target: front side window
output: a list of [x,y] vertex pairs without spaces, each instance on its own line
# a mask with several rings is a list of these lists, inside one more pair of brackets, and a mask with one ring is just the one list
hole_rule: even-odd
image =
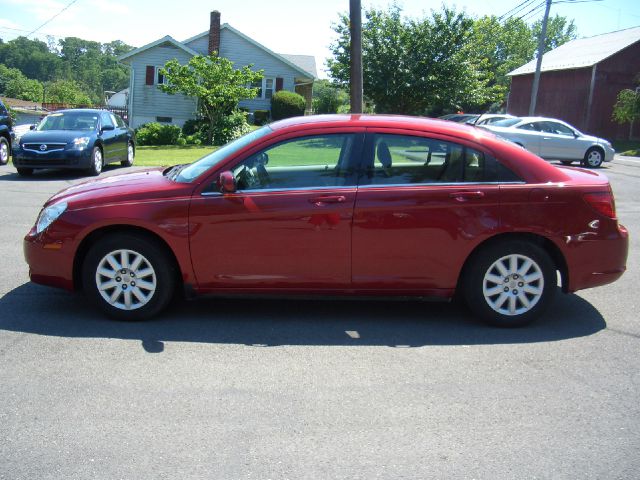
[[112,121],[111,119],[111,115],[107,114],[108,113],[103,113],[101,116],[101,123],[103,128],[106,127],[110,126],[115,128],[115,126]]
[[556,122],[551,122],[547,121],[542,123],[542,131],[548,133],[566,136],[569,137],[574,137],[574,133],[571,129],[564,125]]
[[540,131],[541,129],[539,123],[533,122],[529,123],[526,123],[521,125],[517,127],[519,129],[531,131]]
[[355,135],[350,134],[309,136],[281,142],[247,158],[233,169],[238,190],[276,189],[326,187],[347,185],[353,182],[352,174],[353,170],[350,166]]
[[465,183],[495,182],[504,181],[520,181],[517,177],[495,159],[476,149],[455,143],[431,138],[403,135],[376,134],[371,141],[369,155],[372,160],[361,183],[403,185],[422,184]]

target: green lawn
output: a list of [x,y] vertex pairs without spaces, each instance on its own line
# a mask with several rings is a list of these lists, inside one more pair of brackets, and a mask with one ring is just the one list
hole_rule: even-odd
[[621,155],[630,156],[640,156],[640,141],[626,141],[614,141],[613,145],[617,153]]
[[138,166],[169,166],[179,164],[190,163],[210,153],[220,147],[204,146],[139,146],[136,150],[136,154],[134,164]]

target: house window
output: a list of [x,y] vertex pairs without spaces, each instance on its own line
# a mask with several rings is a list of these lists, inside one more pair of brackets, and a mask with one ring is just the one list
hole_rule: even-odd
[[160,123],[171,123],[172,121],[172,117],[166,117],[158,116],[157,118],[156,116],[156,121]]
[[274,91],[275,81],[273,78],[266,78],[264,79],[265,83],[265,90],[264,88],[265,94],[265,98],[267,99],[271,99],[273,95]]
[[259,99],[262,98],[263,98],[262,95],[263,90],[262,85],[262,80],[256,80],[258,81],[254,81],[251,85],[251,88],[256,88],[257,90],[257,94],[255,98]]
[[273,94],[276,90],[276,82],[275,78],[264,78],[252,83],[250,87],[255,88],[258,90],[257,94],[255,98],[258,99],[272,99]]
[[156,82],[158,85],[167,84],[167,80],[165,76],[161,74],[161,68],[164,68],[162,67],[156,67]]

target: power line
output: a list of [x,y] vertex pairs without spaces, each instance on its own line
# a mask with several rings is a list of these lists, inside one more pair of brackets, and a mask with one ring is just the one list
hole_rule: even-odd
[[529,4],[536,0],[525,0],[519,4],[515,7],[509,10],[500,16],[498,19],[500,21],[507,17],[511,18],[512,16],[516,14],[527,6],[526,4]]
[[26,37],[30,36],[55,19],[56,18],[69,8],[79,0],[73,0],[63,8],[57,13],[50,18],[45,22],[34,30],[27,34]]
[[534,13],[542,7],[545,6],[546,2],[547,1],[543,0],[542,2],[538,4],[533,8],[526,13],[519,17],[519,19],[524,20],[526,19],[524,18],[529,16],[529,15]]

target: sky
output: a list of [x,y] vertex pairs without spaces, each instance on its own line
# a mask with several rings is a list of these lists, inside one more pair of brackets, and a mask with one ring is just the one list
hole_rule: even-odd
[[[58,37],[74,36],[104,43],[119,39],[136,48],[168,35],[180,41],[208,30],[210,10],[220,10],[222,23],[227,23],[277,53],[314,55],[320,77],[326,78],[324,62],[330,55],[329,44],[337,37],[330,26],[338,20],[340,12],[348,13],[349,0],[272,0],[268,1],[246,0],[215,0],[208,2],[197,0],[128,0],[0,0],[0,37],[5,41],[36,31],[28,37],[46,40],[47,35]],[[579,37],[587,37],[640,25],[640,2],[636,0],[566,1],[552,5],[551,14],[559,14],[575,20]],[[397,0],[406,16],[415,18],[428,15],[431,9],[439,10],[443,4],[466,12],[473,16],[494,15],[501,16],[524,0]],[[386,8],[393,2],[361,0],[363,7]],[[544,8],[540,8],[528,15],[527,20],[534,21],[542,17]],[[529,13],[532,8],[528,7],[517,15]],[[543,0],[534,0],[532,7],[541,4]]]

